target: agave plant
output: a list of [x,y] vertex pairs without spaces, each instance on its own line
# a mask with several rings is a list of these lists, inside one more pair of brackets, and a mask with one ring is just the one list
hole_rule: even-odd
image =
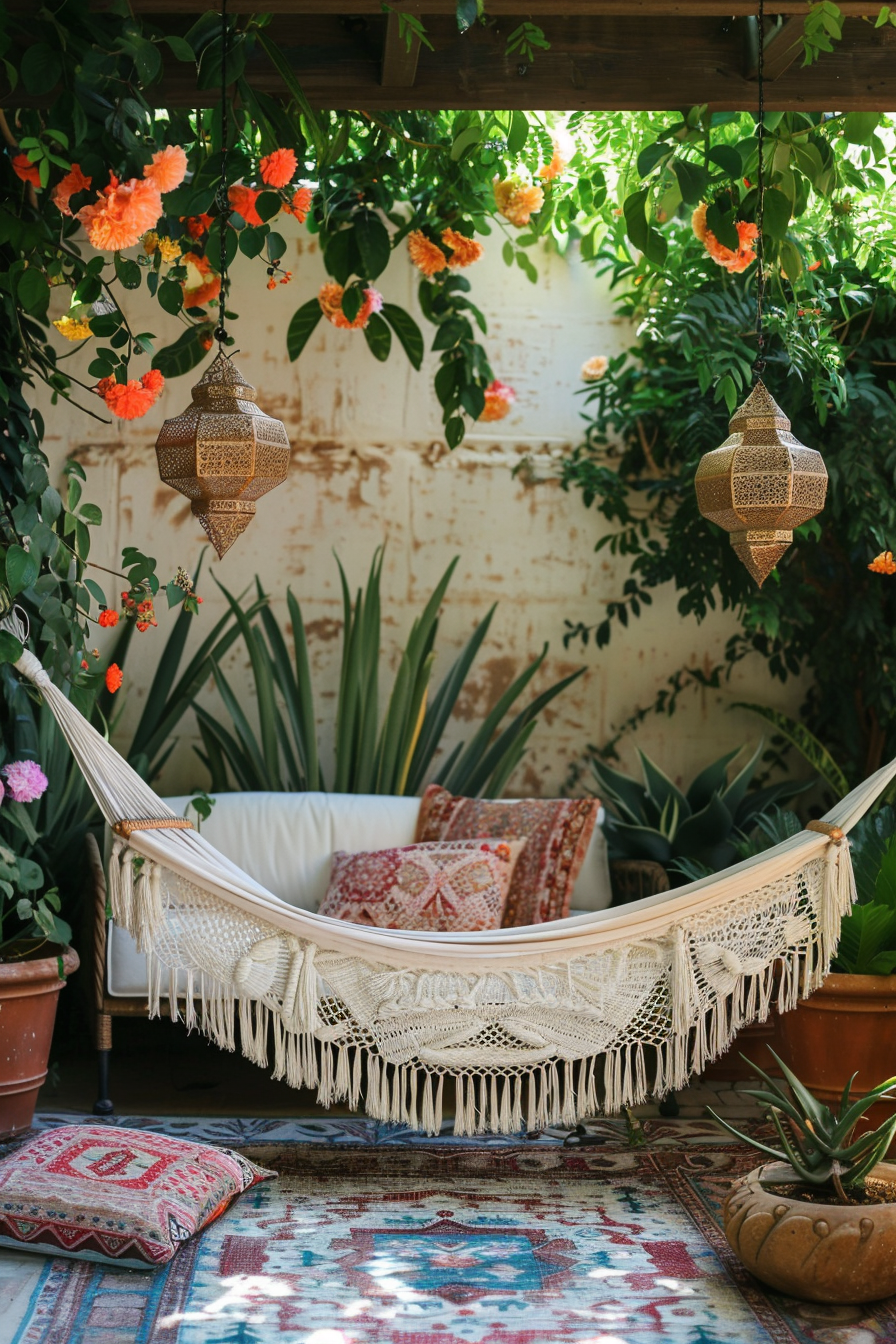
[[[429,693],[440,608],[458,559],[451,562],[410,631],[387,702],[380,710],[382,548],[376,550],[365,587],[353,597],[340,563],[344,615],[342,657],[335,721],[335,765],[331,786],[334,792],[412,795],[432,780],[455,792],[498,798],[521,759],[542,709],[585,671],[583,667],[552,685],[507,719],[544,660],[548,646],[504,691],[466,742],[458,743],[434,771],[434,758],[469,671],[488,632],[495,606],[484,616],[434,694]],[[292,655],[259,583],[257,607],[247,610],[223,588],[248,651],[256,688],[258,727],[254,726],[216,660],[212,662],[216,684],[233,728],[202,706],[195,706],[204,748],[199,754],[211,774],[211,791],[246,790],[277,791],[324,790],[327,786],[318,751],[316,715],[304,621],[300,606],[291,590],[286,594],[293,639]]]
[[704,871],[716,872],[735,861],[739,843],[768,809],[810,787],[811,782],[786,781],[749,791],[765,744],[761,740],[755,752],[729,782],[729,766],[744,748],[727,753],[701,771],[683,792],[639,749],[643,784],[593,758],[592,765],[600,790],[601,799],[610,810],[607,829],[611,858],[650,859],[669,866],[679,859],[702,865]]
[[866,1177],[885,1156],[896,1133],[896,1114],[875,1129],[853,1138],[856,1124],[875,1102],[895,1097],[896,1078],[890,1078],[851,1103],[850,1092],[857,1075],[853,1074],[846,1084],[836,1113],[817,1099],[779,1058],[774,1051],[770,1050],[786,1081],[786,1087],[742,1056],[765,1086],[745,1090],[746,1095],[767,1106],[781,1144],[781,1152],[758,1139],[738,1130],[709,1108],[709,1113],[729,1132],[752,1147],[783,1164],[780,1169],[762,1173],[762,1184],[799,1183],[815,1189],[828,1187],[841,1203],[850,1203],[849,1193],[856,1195],[863,1190]]

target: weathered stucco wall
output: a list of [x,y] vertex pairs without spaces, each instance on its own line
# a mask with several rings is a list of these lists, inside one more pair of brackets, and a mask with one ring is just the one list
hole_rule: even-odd
[[[314,294],[325,276],[314,241],[298,229],[291,246],[293,282],[268,293],[262,265],[240,261],[234,279],[238,364],[258,389],[262,406],[285,421],[294,451],[287,484],[261,501],[255,521],[222,562],[208,563],[201,587],[205,600],[195,633],[208,629],[225,604],[210,576],[239,592],[259,574],[284,624],[287,585],[300,600],[308,623],[324,751],[330,746],[342,623],[335,550],[355,587],[363,582],[374,548],[384,541],[384,650],[391,667],[413,619],[453,555],[461,555],[439,631],[436,682],[492,601],[500,602],[489,639],[463,697],[450,741],[457,741],[546,640],[552,646],[535,690],[584,663],[588,674],[548,710],[512,783],[513,792],[550,793],[560,789],[570,764],[587,742],[601,742],[682,663],[707,665],[717,658],[734,624],[719,615],[700,626],[679,617],[670,591],[604,651],[563,647],[564,620],[595,622],[606,600],[619,591],[623,570],[605,553],[593,553],[602,522],[556,482],[556,462],[580,436],[579,368],[583,358],[620,349],[626,334],[614,319],[606,288],[575,259],[541,257],[538,286],[501,264],[498,239],[470,275],[476,300],[489,320],[488,346],[496,374],[515,388],[519,398],[509,419],[468,436],[463,448],[448,454],[428,373],[415,374],[398,348],[384,366],[375,362],[359,332],[341,332],[322,322],[298,364],[287,362],[284,330],[296,306]],[[87,497],[101,504],[107,521],[97,534],[94,559],[115,566],[122,544],[140,545],[159,558],[159,572],[167,578],[179,562],[193,569],[203,537],[184,500],[159,482],[152,445],[161,422],[189,402],[188,378],[169,384],[160,401],[141,422],[100,425],[67,406],[44,404],[50,456],[59,467],[74,452],[88,469]],[[678,778],[721,750],[759,735],[750,716],[725,711],[726,700],[745,694],[796,710],[799,688],[774,688],[759,664],[740,673],[731,695],[690,694],[672,719],[650,718],[637,741]],[[127,668],[127,699],[117,737],[127,741],[164,636],[165,614],[158,630],[137,638]],[[205,783],[204,770],[190,747],[197,740],[190,720],[166,771],[163,786],[175,791]],[[418,313],[414,272],[396,257],[381,284],[387,298]],[[172,340],[178,326],[142,295],[130,301],[134,327]],[[237,648],[226,665],[248,701],[252,695],[246,656]],[[524,454],[533,457],[535,483],[510,474]]]

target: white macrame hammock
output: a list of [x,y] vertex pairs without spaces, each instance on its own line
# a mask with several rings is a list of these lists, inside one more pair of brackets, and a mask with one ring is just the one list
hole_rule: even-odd
[[115,835],[108,875],[112,915],[148,956],[151,1017],[166,994],[171,1016],[199,1029],[224,1048],[234,1049],[238,1035],[244,1055],[266,1067],[272,1040],[274,1075],[294,1087],[315,1086],[322,1104],[344,1101],[378,1119],[439,1132],[445,1078],[455,1083],[455,1134],[515,1133],[611,1112],[678,1088],[725,1049],[742,1025],[767,1019],[772,1003],[787,1011],[822,983],[836,947],[841,919],[856,896],[846,834],[896,775],[896,761],[879,770],[809,829],[722,873],[628,905],[535,926],[465,934],[401,932],[351,924],[294,908],[260,886],[173,813],[54,685],[35,656],[26,651],[15,667],[40,689]]

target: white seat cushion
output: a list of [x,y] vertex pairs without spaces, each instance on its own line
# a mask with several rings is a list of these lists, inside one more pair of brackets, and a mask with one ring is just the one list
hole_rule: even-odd
[[[339,849],[353,854],[413,843],[420,802],[418,798],[350,794],[245,792],[218,795],[209,819],[201,823],[201,835],[270,891],[297,908],[316,910],[328,888],[333,851]],[[147,995],[146,962],[128,932],[111,924],[107,941],[107,987],[112,998]],[[601,811],[570,903],[577,913],[604,908],[610,904],[609,872]],[[164,800],[175,812],[196,821],[187,795]]]

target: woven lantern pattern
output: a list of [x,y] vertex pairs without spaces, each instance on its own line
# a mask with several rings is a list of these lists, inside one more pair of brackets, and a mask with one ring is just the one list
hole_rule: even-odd
[[729,423],[729,436],[720,447],[703,455],[694,480],[700,514],[729,532],[731,545],[760,588],[793,540],[793,530],[819,513],[824,506],[828,476],[820,453],[801,444],[790,431],[791,423],[759,380],[744,403],[735,411]]
[[192,403],[182,414],[165,421],[155,444],[161,480],[191,500],[191,510],[205,530],[220,559],[248,525],[255,513],[256,500],[285,481],[290,457],[289,441],[283,423],[265,414],[256,404],[256,393],[229,357],[220,352],[192,391]]

